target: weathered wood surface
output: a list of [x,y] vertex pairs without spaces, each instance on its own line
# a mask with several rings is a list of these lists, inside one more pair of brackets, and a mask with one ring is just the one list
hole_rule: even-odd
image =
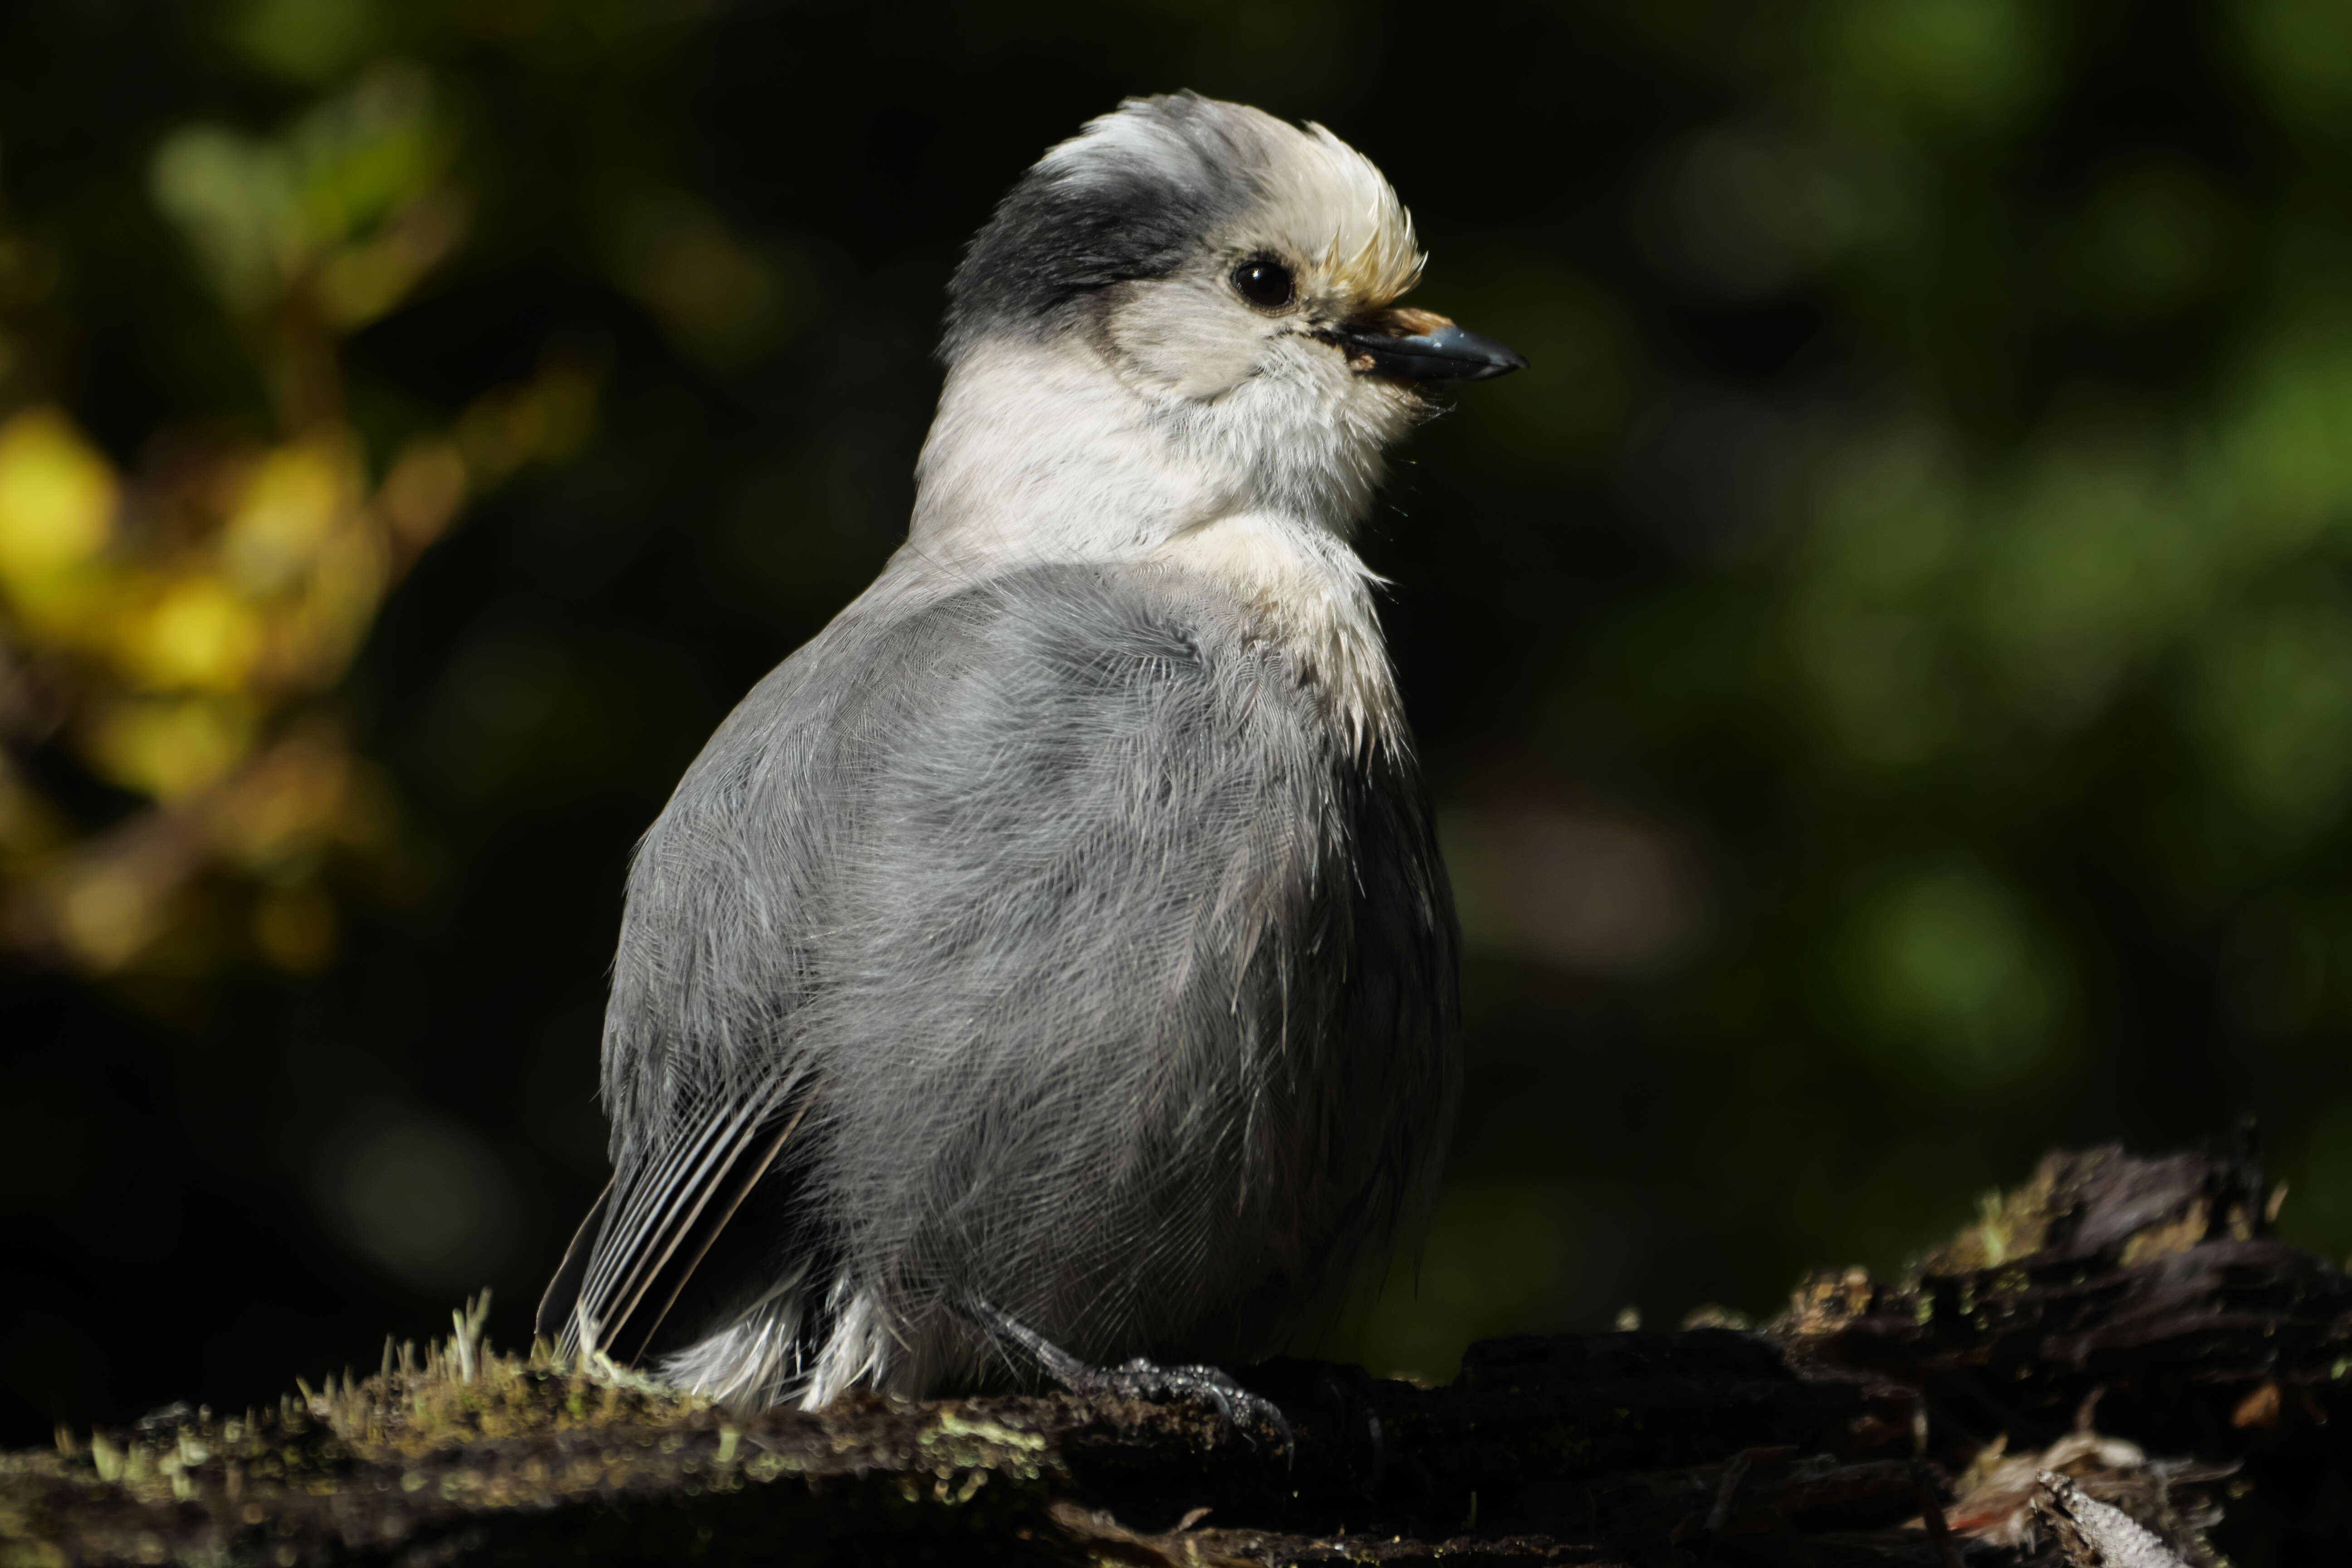
[[[177,1408],[55,1452],[0,1458],[0,1564],[720,1563],[821,1560],[1091,1563],[1298,1562],[1647,1564],[1972,1564],[2101,1561],[2070,1520],[2103,1500],[2149,1528],[2177,1562],[2209,1562],[2207,1536],[2239,1566],[2352,1561],[2352,1281],[2271,1237],[2261,1175],[2234,1153],[2131,1160],[2112,1150],[2052,1157],[2031,1182],[1903,1281],[1822,1276],[1770,1326],[1518,1339],[1474,1346],[1453,1384],[1427,1389],[1322,1363],[1275,1362],[1244,1375],[1291,1414],[1297,1444],[1286,1463],[1271,1432],[1233,1431],[1199,1407],[1056,1397],[846,1403],[816,1415],[781,1411],[741,1421],[654,1386],[483,1352],[477,1324],[425,1355],[236,1417]],[[2045,1465],[2075,1483],[2038,1494],[2034,1473]]]

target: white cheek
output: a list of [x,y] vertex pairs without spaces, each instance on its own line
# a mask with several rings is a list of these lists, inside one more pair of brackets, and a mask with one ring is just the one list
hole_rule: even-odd
[[1133,291],[1110,312],[1104,325],[1122,374],[1156,391],[1193,399],[1215,398],[1256,374],[1276,325],[1225,296],[1222,285],[1170,280]]

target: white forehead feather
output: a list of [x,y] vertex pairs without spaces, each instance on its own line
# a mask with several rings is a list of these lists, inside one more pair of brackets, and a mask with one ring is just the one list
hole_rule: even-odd
[[1386,304],[1417,282],[1425,258],[1417,247],[1411,217],[1384,176],[1371,162],[1319,124],[1310,122],[1303,131],[1260,114],[1268,126],[1268,162],[1261,177],[1265,188],[1265,205],[1247,221],[1265,224],[1275,237],[1313,266],[1343,283],[1367,305]]
[[1041,166],[1077,174],[1086,168],[1121,165],[1201,191],[1215,218],[1208,242],[1246,247],[1272,246],[1343,286],[1364,306],[1384,305],[1416,283],[1425,258],[1417,245],[1411,216],[1376,164],[1318,123],[1297,127],[1254,107],[1186,95],[1129,101],[1046,153]]

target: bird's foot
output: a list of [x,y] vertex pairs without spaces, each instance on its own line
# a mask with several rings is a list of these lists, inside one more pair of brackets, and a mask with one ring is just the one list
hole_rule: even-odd
[[1070,1353],[993,1302],[973,1293],[959,1302],[963,1312],[1003,1344],[1016,1349],[1066,1390],[1078,1395],[1107,1395],[1150,1401],[1181,1398],[1210,1405],[1226,1425],[1255,1447],[1250,1429],[1263,1423],[1277,1435],[1286,1461],[1295,1455],[1295,1442],[1288,1420],[1276,1404],[1245,1389],[1221,1369],[1206,1365],[1162,1366],[1139,1357],[1113,1367],[1097,1366]]
[[1142,1400],[1186,1399],[1209,1405],[1227,1425],[1255,1445],[1250,1429],[1262,1424],[1276,1433],[1286,1458],[1295,1448],[1293,1432],[1284,1412],[1271,1401],[1246,1389],[1220,1369],[1202,1364],[1164,1366],[1139,1357],[1111,1367],[1096,1367],[1073,1360],[1066,1369],[1055,1369],[1056,1379],[1071,1393],[1085,1395],[1103,1394]]

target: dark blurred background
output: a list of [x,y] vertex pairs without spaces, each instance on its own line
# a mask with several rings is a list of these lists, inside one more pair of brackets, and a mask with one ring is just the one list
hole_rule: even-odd
[[867,580],[899,537],[939,373],[928,355],[958,247],[1030,159],[1126,94],[1186,86],[1330,124],[1389,171],[1433,251],[1421,300],[1520,347],[1535,363],[1415,436],[1367,536],[1469,929],[1470,1078],[1457,1149],[1422,1259],[1317,1348],[1441,1376],[1473,1336],[1776,1305],[1809,1265],[1899,1265],[2053,1143],[2178,1144],[2256,1117],[2293,1236],[2341,1255],[2352,1231],[2352,13],[2337,0],[1638,0],[1520,9],[1291,1],[843,6],[681,0],[14,0],[0,18],[0,1438],[15,1444],[184,1397],[235,1407],[424,1333],[486,1283],[509,1342],[603,1173],[593,1056],[626,853],[714,722]]

